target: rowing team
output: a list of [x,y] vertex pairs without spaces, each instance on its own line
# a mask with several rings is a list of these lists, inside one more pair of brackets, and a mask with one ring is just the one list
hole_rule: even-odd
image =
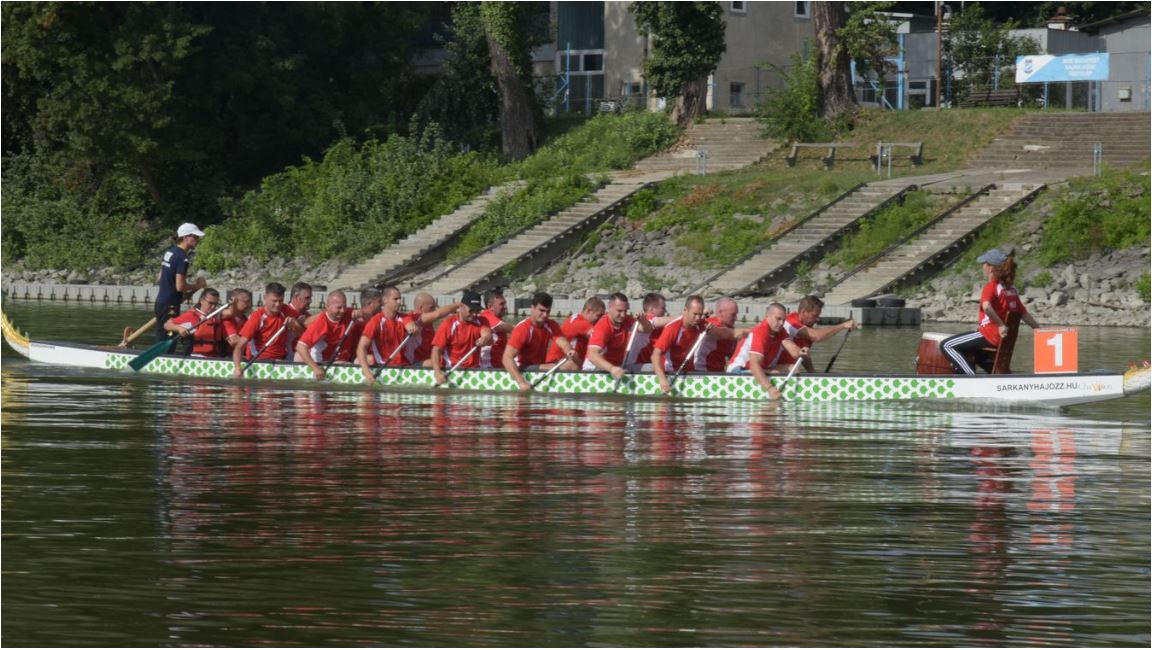
[[231,290],[224,306],[216,289],[203,289],[196,308],[168,321],[163,327],[174,334],[191,338],[191,355],[225,357],[230,347],[237,377],[243,376],[242,360],[305,362],[319,381],[333,363],[359,364],[366,383],[374,384],[382,367],[430,367],[441,385],[456,368],[503,368],[525,392],[532,389],[522,372],[543,370],[606,371],[619,381],[629,372],[654,371],[663,392],[671,392],[675,377],[684,372],[751,373],[774,400],[780,393],[769,381],[769,375],[780,374],[800,363],[811,373],[810,346],[856,326],[852,319],[831,327],[815,327],[824,303],[815,296],[804,297],[791,315],[782,304],[772,303],[760,324],[750,328],[736,328],[737,304],[732,298],[719,298],[713,315],[706,314],[703,298],[689,296],[679,317],[667,315],[664,296],[653,293],[644,297],[641,314],[631,315],[629,299],[621,293],[612,294],[607,301],[590,297],[581,311],[560,324],[551,319],[552,297],[544,291],[534,294],[530,314],[516,325],[504,321],[508,302],[499,290],[487,291],[482,307],[480,293],[465,291],[460,302],[440,307],[429,293],[416,294],[412,311],[403,311],[400,291],[394,287],[361,291],[359,309],[350,309],[344,291],[329,292],[322,312],[310,315],[311,288],[301,283],[293,287],[291,301],[284,302],[286,289],[277,282],[266,286],[263,306],[251,314],[252,294],[244,289]]

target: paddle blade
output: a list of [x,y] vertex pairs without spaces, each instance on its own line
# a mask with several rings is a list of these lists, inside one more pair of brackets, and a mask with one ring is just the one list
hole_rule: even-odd
[[176,338],[171,338],[157,343],[142,352],[130,361],[128,364],[133,370],[138,372],[150,363],[154,359],[169,352],[175,344]]

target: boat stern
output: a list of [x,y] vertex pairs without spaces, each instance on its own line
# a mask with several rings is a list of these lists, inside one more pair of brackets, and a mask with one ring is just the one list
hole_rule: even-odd
[[30,356],[30,342],[28,337],[25,333],[21,333],[10,320],[4,312],[0,311],[0,329],[4,339],[11,348],[26,358]]

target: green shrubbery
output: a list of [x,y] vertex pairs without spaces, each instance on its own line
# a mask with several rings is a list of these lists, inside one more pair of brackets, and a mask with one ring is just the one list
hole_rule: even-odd
[[1048,264],[1084,258],[1106,249],[1121,249],[1138,245],[1147,245],[1150,238],[1149,177],[1130,171],[1108,171],[1100,177],[1077,180],[1066,195],[1057,200],[1052,216],[1045,220],[1038,257],[1042,263]]
[[765,126],[765,135],[786,141],[805,142],[827,142],[835,139],[837,127],[819,116],[818,109],[820,98],[819,75],[815,57],[805,57],[800,53],[794,53],[790,68],[784,69],[774,66],[768,66],[784,78],[784,85],[777,89],[769,89],[767,98],[759,110],[759,118]]
[[224,209],[229,217],[223,224],[209,228],[198,251],[200,263],[210,272],[242,264],[247,256],[263,262],[273,256],[302,257],[317,261],[335,257],[350,260],[364,258],[470,199],[492,182],[497,167],[476,154],[459,154],[453,145],[441,138],[435,127],[429,127],[418,137],[391,136],[385,141],[372,140],[360,145],[347,138],[332,145],[319,162],[306,159],[303,164],[264,179],[259,190],[250,192]]
[[6,264],[20,259],[28,268],[47,268],[130,267],[139,264],[149,250],[156,249],[164,235],[147,228],[150,200],[148,189],[133,170],[109,169],[97,176],[92,169],[69,162],[64,158],[24,154],[5,158],[3,164],[3,259]]

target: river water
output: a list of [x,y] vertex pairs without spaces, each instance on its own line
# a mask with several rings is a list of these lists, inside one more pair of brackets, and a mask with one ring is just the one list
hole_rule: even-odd
[[[972,411],[919,405],[779,405],[578,399],[540,396],[305,391],[75,371],[27,364],[5,346],[3,360],[3,643],[8,646],[397,645],[499,646],[744,645],[785,646],[1149,646],[1150,395],[1061,411]],[[15,303],[6,312],[37,338],[113,343],[123,325],[148,319],[145,311]],[[854,333],[836,364],[842,370],[909,370],[920,331],[874,329]],[[1149,330],[1080,330],[1080,368],[1117,367],[1148,356]],[[1031,341],[1026,333],[1017,347],[1017,370],[1026,370]],[[838,342],[816,350],[821,367]]]

